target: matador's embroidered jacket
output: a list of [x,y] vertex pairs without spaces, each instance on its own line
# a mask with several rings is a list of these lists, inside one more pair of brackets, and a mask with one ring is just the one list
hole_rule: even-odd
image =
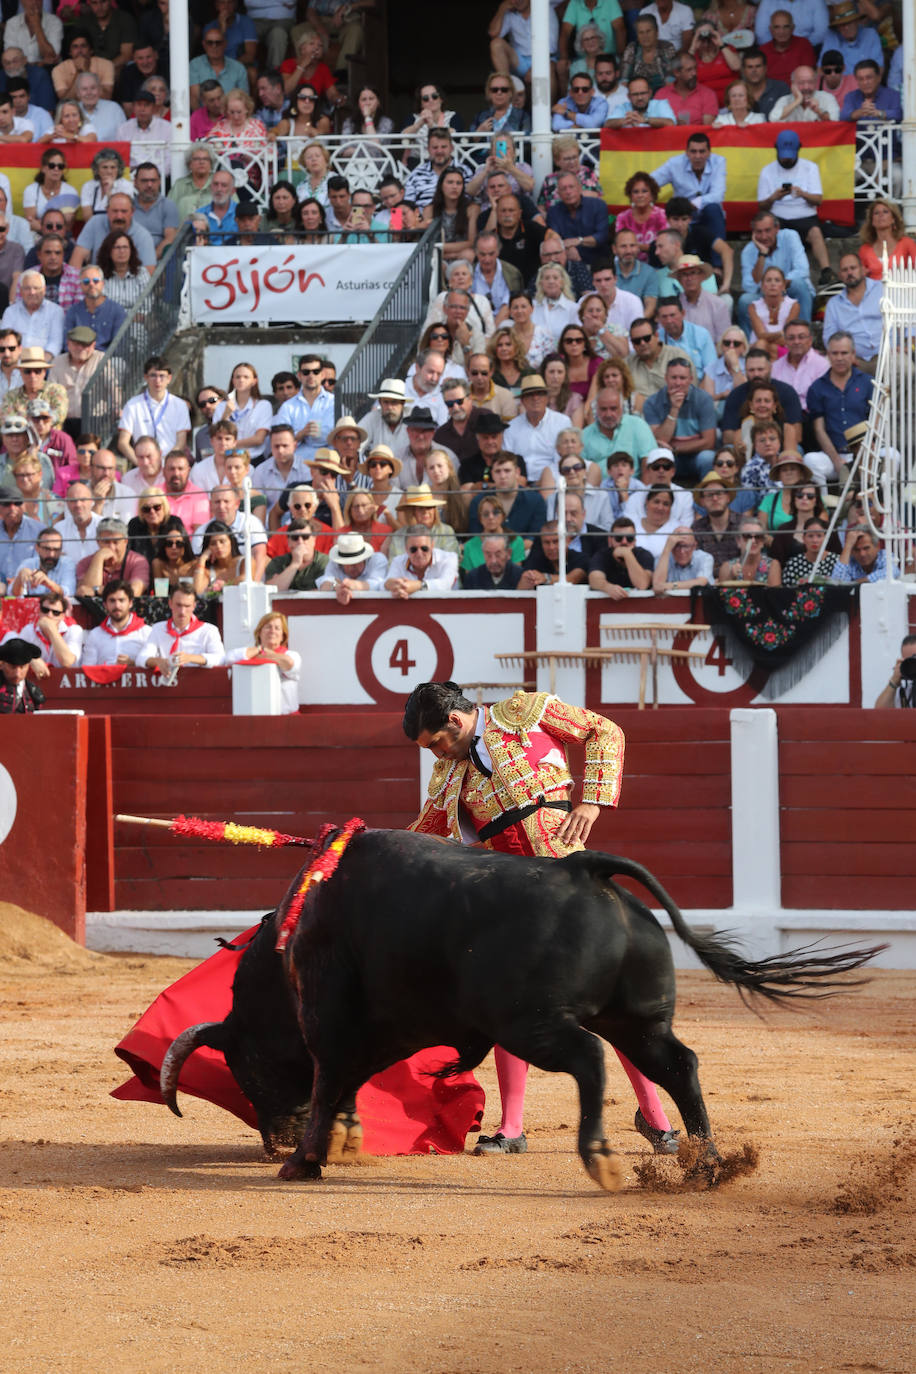
[[[482,741],[493,765],[492,777],[479,770],[472,760],[439,760],[433,770],[427,803],[409,829],[463,841],[461,810],[478,832],[506,812],[538,802],[539,797],[551,802],[566,799],[573,784],[565,746],[573,741],[584,742],[586,753],[582,802],[614,807],[619,800],[624,758],[624,734],[617,725],[602,716],[568,704],[549,694],[518,691],[513,697],[485,709],[485,726]],[[584,847],[580,842],[569,847],[556,839],[556,833],[566,817],[563,811],[542,807],[485,843],[491,849],[556,858]]]

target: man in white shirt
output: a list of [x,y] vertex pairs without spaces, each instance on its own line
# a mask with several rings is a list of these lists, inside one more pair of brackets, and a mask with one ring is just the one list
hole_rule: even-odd
[[556,474],[558,462],[556,445],[558,437],[569,425],[569,417],[563,413],[547,409],[547,389],[543,378],[536,373],[522,379],[520,396],[522,411],[507,427],[503,440],[503,448],[524,458],[529,485],[536,485],[544,469],[548,467]]
[[40,106],[31,102],[29,84],[25,77],[8,77],[6,87],[12,100],[13,113],[16,118],[28,121],[33,130],[33,136],[36,141],[53,128],[53,120],[49,112]]
[[142,435],[152,435],[157,441],[162,452],[167,453],[176,448],[187,448],[191,426],[190,414],[186,402],[168,392],[168,388],[172,378],[172,372],[165,359],[157,355],[147,359],[144,368],[146,388],[140,395],[132,398],[124,407],[119,424],[118,448],[132,465],[136,462],[132,441]]
[[[246,538],[246,529],[250,531],[252,551],[252,581],[262,581],[267,561],[267,534],[260,520],[254,514],[246,518],[241,508],[240,498],[232,486],[226,484],[214,488],[209,495],[210,519],[221,521],[229,527],[236,536],[240,552],[244,554]],[[205,520],[198,525],[192,537],[192,547],[199,556],[210,520]]]
[[675,0],[662,0],[644,7],[639,12],[640,17],[651,16],[655,19],[658,27],[658,38],[663,41],[671,42],[676,49],[687,51],[693,36],[695,17],[693,9],[688,5]]
[[449,417],[441,393],[440,387],[446,364],[442,355],[428,349],[418,353],[414,374],[405,382],[405,394],[408,407],[420,406],[429,408],[438,427],[446,423]]
[[134,113],[132,118],[121,123],[116,134],[117,141],[129,143],[131,148],[130,165],[135,168],[146,161],[152,163],[163,177],[170,173],[172,126],[170,122],[154,114],[155,98],[150,91],[142,88],[135,94],[133,106]]
[[24,347],[40,347],[53,358],[64,351],[64,310],[58,305],[45,299],[45,279],[38,270],[24,271],[19,280],[20,299],[9,305],[4,312],[0,324],[5,329],[18,331]]
[[9,18],[4,28],[3,39],[4,49],[15,48],[22,52],[27,63],[49,67],[59,62],[63,38],[63,22],[56,14],[44,12],[43,0],[22,0],[20,12]]
[[34,135],[34,125],[28,120],[14,115],[11,96],[6,92],[0,92],[0,144],[11,143],[28,143],[33,141]]
[[65,499],[67,512],[55,526],[61,536],[64,554],[75,564],[88,554],[96,551],[96,533],[102,517],[94,513],[92,492],[87,483],[75,482],[69,486]]
[[103,622],[84,637],[82,666],[133,664],[150,635],[150,627],[133,610],[133,593],[127,582],[112,582],[106,587],[103,602],[107,614]]
[[161,449],[156,440],[150,436],[144,435],[135,440],[134,447],[136,467],[129,470],[122,480],[126,490],[139,497],[144,490],[150,487],[164,487],[165,483]]
[[92,455],[90,461],[90,481],[93,497],[95,513],[104,518],[114,517],[126,522],[136,514],[137,501],[135,496],[119,481],[116,455],[110,450],[101,447]]
[[3,637],[7,640],[15,635],[38,648],[41,654],[41,660],[33,660],[35,666],[33,671],[37,677],[47,677],[47,666],[62,668],[74,667],[79,661],[82,653],[84,634],[83,629],[67,614],[65,601],[61,593],[45,588],[41,595],[38,618],[21,629]]
[[817,74],[811,66],[798,66],[792,73],[790,94],[779,98],[769,114],[769,122],[817,122],[838,121],[840,117],[840,110],[837,100],[829,91],[817,89]]
[[757,193],[759,212],[770,211],[780,227],[795,230],[810,249],[820,269],[819,286],[835,283],[837,279],[831,268],[823,233],[818,221],[817,208],[823,198],[820,173],[816,163],[800,157],[801,139],[793,129],[785,129],[778,134],[775,143],[777,160],[764,166],[759,175]]
[[405,553],[393,558],[389,566],[389,576],[384,585],[396,599],[406,599],[422,591],[441,593],[450,592],[455,584],[458,572],[458,554],[435,547],[429,528],[423,525],[408,526],[405,537]]
[[381,552],[376,552],[360,533],[341,533],[330,552],[326,568],[317,583],[317,590],[333,590],[338,601],[344,605],[348,604],[354,591],[381,591],[385,586],[385,577],[388,567],[387,560]]
[[137,665],[149,669],[157,669],[164,674],[171,672],[173,668],[185,666],[214,667],[225,662],[225,651],[218,631],[213,625],[200,621],[194,614],[196,599],[194,591],[178,586],[169,595],[170,618],[154,624],[136,659]]
[[334,400],[332,395],[322,387],[320,378],[323,370],[323,361],[318,354],[304,354],[299,361],[300,392],[282,404],[276,416],[276,423],[291,425],[296,443],[296,458],[302,463],[313,457],[318,448],[324,446],[327,436],[334,424]]
[[644,315],[643,303],[640,297],[634,293],[618,289],[616,269],[610,260],[603,259],[592,266],[592,282],[594,291],[600,296],[608,312],[608,322],[623,328],[627,332],[626,347],[623,356],[629,351],[629,329],[633,322]]
[[93,71],[80,72],[75,83],[76,96],[87,121],[96,130],[100,143],[107,143],[118,139],[120,129],[125,120],[124,109],[114,101],[102,99],[99,79]]

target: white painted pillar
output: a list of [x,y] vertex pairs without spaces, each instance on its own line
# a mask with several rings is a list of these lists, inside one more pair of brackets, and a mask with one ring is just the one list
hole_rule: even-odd
[[189,69],[189,17],[188,6],[185,0],[170,0],[169,13],[170,83],[170,119],[172,130],[171,174],[173,183],[186,174],[185,153],[190,142]]
[[274,663],[249,666],[232,665],[232,715],[259,716],[277,716],[282,713],[281,690],[279,672]]
[[916,62],[913,57],[916,52],[916,0],[904,0],[902,7],[902,40],[905,59],[903,66],[904,75],[902,91],[903,119],[901,139],[903,185],[900,200],[907,232],[911,232],[916,226]]
[[737,911],[775,913],[781,907],[781,882],[777,717],[774,709],[735,709],[730,712],[731,764],[733,905]]
[[865,583],[860,586],[860,644],[862,699],[862,707],[868,709],[873,707],[877,698],[886,685],[900,651],[901,640],[908,631],[908,606],[907,583],[883,580],[875,583]]
[[535,136],[532,153],[532,165],[537,189],[552,170],[552,155],[550,143],[551,119],[550,74],[550,0],[532,0],[531,8],[532,56],[531,84],[532,132]]
[[223,641],[226,651],[254,644],[254,629],[261,617],[270,610],[274,589],[262,583],[243,583],[225,587],[222,593]]
[[[536,590],[536,645],[540,652],[553,650],[581,652],[585,648],[586,632],[586,604],[587,590],[584,586],[566,583],[539,586]],[[585,667],[582,662],[566,667],[558,666],[552,676],[549,663],[537,668],[537,691],[554,691],[561,699],[582,706],[585,700]]]

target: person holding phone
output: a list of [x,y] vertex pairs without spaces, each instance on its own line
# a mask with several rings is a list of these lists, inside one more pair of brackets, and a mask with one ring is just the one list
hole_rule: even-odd
[[759,175],[757,193],[760,212],[771,211],[780,229],[793,229],[807,245],[820,269],[819,287],[837,284],[837,278],[830,265],[828,252],[816,209],[823,199],[820,173],[816,162],[800,157],[801,139],[793,129],[783,129],[776,138],[775,147],[777,160],[764,166]]

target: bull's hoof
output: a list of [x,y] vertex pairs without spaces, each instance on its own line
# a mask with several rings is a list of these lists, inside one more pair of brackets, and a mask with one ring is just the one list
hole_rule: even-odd
[[295,1156],[291,1156],[282,1166],[278,1173],[278,1178],[284,1181],[299,1181],[308,1182],[317,1181],[322,1178],[321,1165],[314,1161],[304,1160],[297,1160]]
[[594,1141],[588,1148],[585,1162],[588,1173],[597,1184],[605,1190],[613,1192],[619,1191],[623,1186],[625,1170],[621,1157],[604,1141]]
[[327,1162],[335,1164],[351,1163],[361,1152],[363,1140],[363,1130],[361,1122],[355,1112],[340,1112],[334,1120],[328,1138]]

